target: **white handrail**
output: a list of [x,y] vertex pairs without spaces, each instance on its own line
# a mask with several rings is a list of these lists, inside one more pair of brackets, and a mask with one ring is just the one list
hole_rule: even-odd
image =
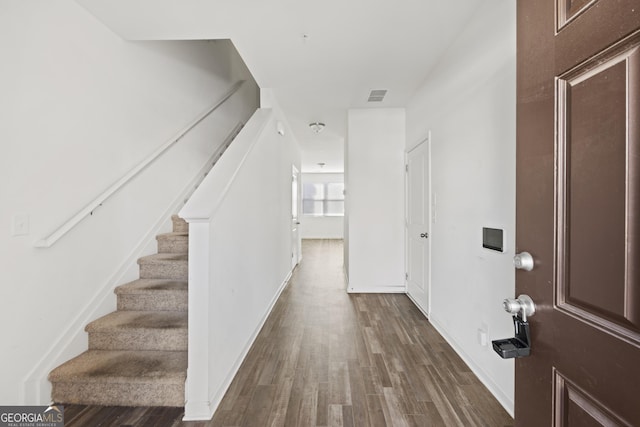
[[82,220],[89,215],[105,201],[151,164],[161,155],[181,139],[191,130],[214,111],[235,93],[237,92],[244,82],[243,80],[237,82],[211,107],[201,114],[182,131],[156,150],[149,156],[116,182],[48,236],[36,242],[34,246],[40,248],[46,248],[50,247],[73,228]]
[[244,126],[242,132],[225,153],[218,164],[211,171],[192,195],[183,208],[179,211],[178,215],[190,223],[194,221],[209,221],[220,206],[230,188],[244,164],[248,156],[266,128],[273,115],[272,108],[259,108]]

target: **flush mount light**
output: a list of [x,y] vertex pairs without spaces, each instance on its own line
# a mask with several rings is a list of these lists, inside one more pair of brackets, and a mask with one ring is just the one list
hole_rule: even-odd
[[314,122],[309,124],[310,129],[315,133],[319,133],[324,129],[325,125],[324,123],[318,122]]

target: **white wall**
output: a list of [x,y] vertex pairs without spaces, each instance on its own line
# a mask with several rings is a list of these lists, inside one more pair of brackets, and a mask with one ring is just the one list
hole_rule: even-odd
[[346,258],[348,262],[348,292],[405,292],[404,259],[404,156],[406,123],[404,109],[353,109],[348,111],[348,134],[346,146],[347,153],[345,166],[348,232],[348,252]]
[[[431,307],[430,320],[513,415],[514,381],[513,360],[501,360],[490,347],[480,347],[476,331],[484,325],[488,328],[489,340],[514,336],[512,319],[501,309],[502,298],[514,296],[514,270],[512,264],[515,235],[515,2],[502,1],[486,2],[429,76],[407,107],[407,149],[425,138],[429,129],[432,133],[432,190],[436,197],[436,222],[432,224],[431,247],[432,260]],[[507,251],[503,254],[481,248],[483,226],[504,228],[507,239]]]
[[[319,217],[301,214],[300,217],[300,223],[301,235],[303,239],[342,239],[344,235],[344,216],[325,216]],[[344,182],[344,173],[302,173],[302,186],[306,183],[340,183]]]
[[284,137],[276,133],[276,122],[287,123],[278,108],[258,110],[234,143],[179,214],[190,222],[190,258],[189,371],[187,381],[187,400],[185,420],[210,419],[254,340],[290,276],[292,247],[291,220],[291,166],[300,167],[300,153],[292,132],[286,125]]
[[[230,42],[129,42],[121,40],[72,0],[0,2],[0,132],[2,139],[0,194],[0,299],[3,303],[0,320],[3,326],[0,401],[4,404],[45,403],[50,401],[47,373],[59,363],[86,350],[85,324],[116,308],[112,288],[137,277],[136,257],[155,252],[154,233],[169,229],[169,215],[176,212],[205,162],[239,120],[246,120],[258,105],[258,90]],[[55,229],[218,100],[237,79],[250,79],[240,92],[146,170],[51,248],[37,250],[32,244]],[[18,212],[29,216],[29,234],[11,237],[11,220]]]

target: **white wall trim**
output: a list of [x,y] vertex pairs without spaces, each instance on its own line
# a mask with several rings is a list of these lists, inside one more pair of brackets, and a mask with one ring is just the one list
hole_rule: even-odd
[[509,414],[512,417],[514,417],[514,401],[508,398],[492,380],[490,376],[465,353],[455,339],[453,338],[447,333],[445,328],[432,315],[429,321],[436,330],[447,342],[469,367],[476,376],[487,388]]
[[213,416],[242,364],[260,332],[270,315],[282,293],[288,284],[292,276],[293,269],[287,275],[272,299],[260,322],[246,343],[240,355],[229,372],[223,383],[219,389],[213,391],[208,402],[198,402],[189,404],[190,409],[188,412],[190,416],[185,415],[182,421],[193,421],[210,420]]
[[389,285],[387,286],[348,286],[347,292],[351,294],[360,293],[406,293],[406,285]]
[[178,211],[184,200],[193,190],[194,186],[202,180],[202,176],[211,168],[211,164],[216,158],[218,154],[217,150],[204,164],[189,183],[185,185],[169,206],[158,218],[116,270],[95,293],[85,306],[53,343],[23,380],[21,385],[20,398],[22,404],[50,404],[51,385],[48,380],[48,373],[56,367],[78,354],[68,354],[67,349],[74,349],[82,344],[87,351],[88,341],[87,335],[84,329],[87,324],[101,316],[115,310],[114,288],[129,281],[128,274],[138,269],[137,261],[140,257],[153,253],[153,248],[156,242],[155,238],[170,221],[170,216]]

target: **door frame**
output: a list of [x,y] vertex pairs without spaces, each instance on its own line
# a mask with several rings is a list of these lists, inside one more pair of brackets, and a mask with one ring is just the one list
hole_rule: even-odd
[[[405,240],[405,292],[407,296],[428,320],[431,311],[432,255],[431,256],[432,227],[432,223],[435,223],[435,199],[433,199],[432,185],[431,142],[432,144],[431,130],[428,130],[427,136],[415,144],[405,151],[404,156],[405,171],[404,178],[405,183],[404,187],[405,195],[404,218],[405,222],[404,226]],[[425,278],[426,282],[425,286],[428,300],[426,308],[421,307],[409,293],[408,283],[409,261],[409,247],[408,220],[410,196],[409,191],[408,172],[409,154],[414,150],[423,144],[426,144],[427,167],[428,169],[426,176],[428,183],[425,187],[426,193],[425,197],[429,204],[427,223],[427,232],[430,236],[427,240],[428,250],[428,257],[425,264],[427,271]]]
[[[292,270],[302,261],[301,238],[300,227],[301,223],[300,219],[301,211],[301,171],[294,165],[292,165],[291,181],[292,197],[290,209],[291,209],[292,233],[292,257],[291,268]],[[296,183],[296,200],[293,199],[293,184]],[[297,223],[294,232],[293,221],[297,221]],[[294,201],[296,213],[294,216]]]

